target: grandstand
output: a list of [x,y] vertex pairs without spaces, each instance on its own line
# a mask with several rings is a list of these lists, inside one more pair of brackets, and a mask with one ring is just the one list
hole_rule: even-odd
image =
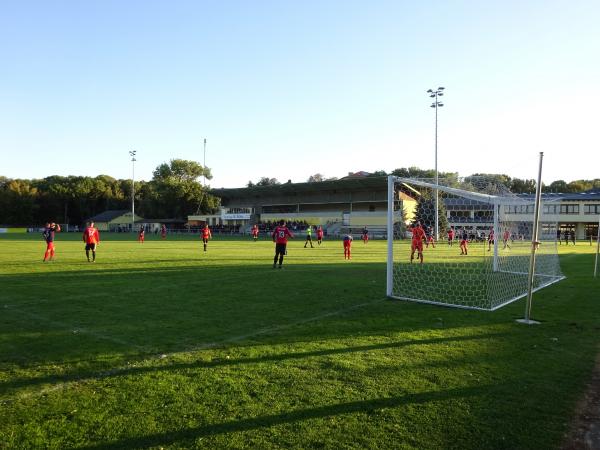
[[[220,224],[241,226],[242,232],[247,232],[254,223],[258,223],[262,230],[267,231],[271,224],[283,219],[292,224],[296,231],[302,231],[308,225],[316,226],[321,224],[328,236],[337,236],[348,233],[358,233],[366,226],[373,238],[381,238],[386,236],[387,193],[387,177],[362,175],[337,180],[306,183],[287,183],[279,185],[229,189],[215,189],[210,193],[221,198],[222,206],[221,214],[188,216],[188,222],[195,224],[206,222],[212,225]],[[416,200],[403,192],[403,199],[408,214],[412,214]]]

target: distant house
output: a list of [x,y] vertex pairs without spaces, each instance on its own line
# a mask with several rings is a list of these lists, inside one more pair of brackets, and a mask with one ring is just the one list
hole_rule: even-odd
[[[132,224],[132,214],[130,210],[108,210],[85,220],[88,222],[93,221],[97,229],[101,231],[130,231]],[[143,221],[143,218],[135,214],[135,222]]]

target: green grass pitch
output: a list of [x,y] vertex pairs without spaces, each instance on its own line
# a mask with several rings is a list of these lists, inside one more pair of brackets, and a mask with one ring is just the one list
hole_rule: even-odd
[[0,235],[0,448],[103,449],[138,448],[245,448],[558,449],[593,366],[600,341],[600,279],[592,278],[594,247],[586,243],[559,248],[566,280],[539,291],[534,297],[533,317],[543,323],[536,327],[514,323],[524,313],[524,299],[495,312],[469,311],[385,299],[385,242],[354,243],[352,261],[344,261],[341,241],[326,240],[321,247],[303,249],[303,235],[290,242],[283,270],[272,270],[273,243],[215,236],[204,253],[199,238],[170,236],[164,241],[151,235],[142,246],[131,235],[103,234],[96,264],[87,263],[79,234],[57,234],[57,262],[41,263],[45,246],[39,235]]

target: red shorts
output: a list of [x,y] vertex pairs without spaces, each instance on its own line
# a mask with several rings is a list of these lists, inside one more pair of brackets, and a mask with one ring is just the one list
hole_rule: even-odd
[[423,241],[421,240],[412,240],[411,249],[412,251],[417,250],[421,252],[423,251]]
[[351,246],[352,241],[345,241],[343,242],[344,248],[350,248]]
[[462,245],[466,246],[467,244],[467,240],[461,240],[460,243],[461,247]]
[[47,243],[47,250],[54,250],[55,247],[54,242],[51,242]]

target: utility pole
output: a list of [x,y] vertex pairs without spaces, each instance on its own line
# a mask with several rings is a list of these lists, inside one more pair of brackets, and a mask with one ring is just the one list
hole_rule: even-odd
[[132,193],[131,204],[132,218],[131,231],[134,232],[135,216],[135,172],[136,150],[131,150],[133,151],[129,151],[130,157],[131,155],[132,169]]

